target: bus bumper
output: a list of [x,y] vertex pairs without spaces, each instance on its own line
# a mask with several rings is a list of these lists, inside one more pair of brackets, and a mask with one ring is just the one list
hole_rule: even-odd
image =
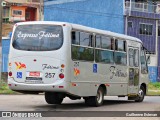
[[64,80],[57,80],[57,82],[55,82],[52,84],[35,84],[21,83],[14,81],[13,78],[9,78],[8,81],[8,85],[11,90],[20,92],[22,91],[26,91],[41,92],[48,92],[46,91],[51,92],[67,92],[67,90],[69,86],[69,83],[71,82],[64,82]]

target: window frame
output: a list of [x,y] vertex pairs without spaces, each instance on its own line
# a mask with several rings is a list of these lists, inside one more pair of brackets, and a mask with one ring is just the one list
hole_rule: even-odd
[[[128,21],[127,24],[128,28],[133,28],[133,21]],[[131,26],[129,26],[129,23],[131,23]]]
[[[117,37],[115,38],[114,36],[102,34],[93,32],[84,31],[76,29],[73,29],[71,32],[71,58],[73,61],[77,61],[78,60],[78,61],[89,62],[94,62],[104,64],[109,64],[113,65],[114,64],[116,65],[127,66],[128,62],[127,57],[128,57],[127,46],[127,40],[123,38]],[[72,46],[82,47],[89,48],[93,49],[94,59],[93,61],[84,60],[77,59],[73,59]],[[92,45],[94,46],[90,47],[88,46],[84,46],[80,45],[80,41],[79,44],[73,44],[72,41],[72,32],[83,32],[90,33],[92,36]],[[98,62],[96,59],[96,50],[106,51],[113,52],[112,55],[113,53],[113,59],[110,60],[114,62],[112,62],[106,63],[108,62],[100,62],[102,61]],[[104,48],[102,48],[102,47],[101,43],[102,44],[100,41],[100,46],[97,47],[96,42],[96,36],[102,36],[110,38],[111,42],[111,47],[110,49]],[[125,60],[125,64],[122,64],[123,62],[121,64],[117,64],[115,61],[115,52],[118,53],[124,53],[126,57],[125,58],[126,62]],[[123,45],[124,49],[125,50],[121,51],[115,50],[115,41],[118,40],[119,40],[124,42],[125,44]],[[80,36],[79,37],[80,39]]]
[[[126,44],[126,40],[120,38],[116,38],[115,40],[114,38],[115,43],[114,47],[115,45],[115,51],[124,52],[126,52],[127,48],[126,47],[127,45]],[[121,51],[121,49],[120,51],[118,45],[116,45],[116,41],[120,41],[125,43],[124,45],[123,43],[123,49],[125,49]],[[116,49],[117,49],[117,50],[116,51]]]
[[[112,41],[115,41],[115,39],[112,37],[111,36],[103,35],[103,34],[95,34],[94,38],[95,37],[95,48],[99,48],[100,49],[114,50],[115,47],[113,47],[113,49],[112,49]],[[103,37],[107,37],[110,38],[111,44],[110,44],[110,49],[104,48],[102,47],[102,35]],[[101,38],[101,41],[100,41],[101,46],[100,47],[96,47],[97,44],[96,43],[97,43],[96,38],[97,35],[101,36],[100,38]],[[113,43],[114,43],[114,42]],[[115,45],[114,45],[115,46]]]
[[[128,55],[129,67],[134,67],[132,68],[138,67],[139,69],[140,64],[140,60],[139,62],[140,58],[140,57],[139,53],[140,55],[139,51],[140,52],[138,47],[134,47],[130,46],[128,50]],[[130,51],[129,53],[130,49],[134,50],[133,51],[133,66],[131,65],[130,60]],[[135,51],[139,52],[138,53],[137,55],[138,55],[137,61],[138,59],[138,64],[136,66],[135,62],[136,64],[136,56]]]
[[[147,36],[153,36],[153,24],[150,24],[150,23],[139,23],[139,35],[147,35]],[[151,34],[146,34],[146,32],[149,32],[149,31],[145,31],[145,34],[143,34],[143,31],[142,31],[142,33],[141,33],[141,25],[145,25],[145,28],[148,28],[146,27],[148,25],[148,26],[151,26],[152,29],[151,30]],[[143,30],[143,29],[142,29]]]
[[[12,11],[12,15],[15,16],[22,16],[23,14],[23,10],[21,10],[13,9]],[[14,11],[18,11],[19,12],[20,10],[21,14],[22,15],[16,14],[14,14]]]
[[[106,35],[102,34],[100,34],[96,33],[94,37],[95,39],[95,48],[94,46],[95,54],[95,61],[96,63],[109,64],[114,64],[114,47],[113,48],[112,50],[112,42],[113,40],[113,45],[114,45],[114,41],[115,41],[113,37],[111,36]],[[96,56],[97,58],[96,52],[97,50],[102,51],[113,52],[112,54],[113,54],[112,58],[113,57],[112,61],[113,59],[113,62],[111,62],[107,63],[109,62],[97,61],[97,60]],[[103,41],[102,37],[110,38],[110,49],[104,48],[102,46],[102,39]],[[96,40],[97,36],[100,36],[101,41],[100,42],[100,47],[97,47],[97,38]]]
[[[115,45],[114,56],[114,63],[117,65],[127,66],[127,41],[125,39],[119,38],[114,38],[115,44],[114,47]],[[125,64],[121,64],[123,63],[119,64],[117,63],[115,59],[115,57],[117,53],[124,53],[126,56],[126,60]],[[119,45],[115,43],[117,43],[119,43],[115,41],[121,41],[125,44],[123,44],[123,49],[125,50],[121,51],[119,50],[118,46]]]
[[[73,29],[71,32],[71,58],[73,61],[77,61],[78,60],[78,61],[89,62],[94,62],[95,56],[94,44],[94,40],[93,33],[86,31],[77,30]],[[73,59],[73,52],[72,54],[73,50],[72,52],[73,48],[74,47],[79,47],[79,50],[81,48],[88,49],[86,48],[91,49],[93,49],[93,60],[86,60],[77,59]],[[91,46],[88,46],[80,45],[80,36],[80,32],[86,33],[91,35],[92,36],[91,41]],[[79,32],[79,41],[78,39],[79,43],[79,44],[72,44],[72,32]]]

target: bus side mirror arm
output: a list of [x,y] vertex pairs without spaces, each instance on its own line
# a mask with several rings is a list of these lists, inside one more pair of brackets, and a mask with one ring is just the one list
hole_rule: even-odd
[[148,51],[147,48],[146,48],[143,46],[142,45],[143,50],[147,51],[149,53],[149,57],[148,55],[146,60],[147,64],[150,64],[150,56],[151,52]]
[[150,64],[150,54],[147,58],[147,64]]

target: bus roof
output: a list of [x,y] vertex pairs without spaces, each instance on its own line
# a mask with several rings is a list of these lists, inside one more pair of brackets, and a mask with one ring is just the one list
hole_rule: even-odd
[[110,31],[97,29],[93,28],[80,25],[75,24],[71,24],[73,29],[82,30],[87,31],[91,31],[95,33],[104,34],[105,35],[112,36],[123,39],[128,40],[130,40],[142,43],[143,42],[139,39],[138,38],[126,35],[113,32]]
[[113,32],[105,30],[102,30],[98,29],[85,26],[71,23],[65,22],[50,21],[33,21],[29,22],[23,22],[17,23],[17,25],[21,25],[34,24],[51,24],[60,25],[67,24],[65,25],[70,25],[72,28],[73,29],[84,31],[92,32],[95,33],[102,34],[110,36],[116,37],[121,39],[130,40],[142,43],[143,42],[139,39],[138,38],[126,35]]

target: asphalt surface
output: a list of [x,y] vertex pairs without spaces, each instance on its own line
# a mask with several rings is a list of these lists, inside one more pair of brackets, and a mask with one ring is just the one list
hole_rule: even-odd
[[[103,106],[97,107],[92,107],[86,106],[83,99],[77,100],[71,100],[68,98],[66,98],[64,99],[62,104],[60,105],[49,105],[45,102],[44,95],[0,95],[0,111],[20,111],[18,112],[25,111],[29,111],[33,112],[46,111],[50,112],[59,111],[66,111],[64,112],[73,111],[85,111],[86,113],[89,111],[95,111],[99,112],[100,111],[107,112],[111,111],[115,111],[115,113],[118,111],[142,111],[142,112],[146,111],[150,111],[154,113],[154,111],[159,111],[160,113],[160,96],[146,96],[143,102],[139,103],[137,103],[133,101],[128,101],[127,98],[121,98],[110,96],[106,96],[104,102]],[[127,117],[119,117],[121,118],[115,117],[107,117],[107,120],[113,119],[115,120],[119,119],[128,120],[128,119],[137,120],[138,117],[134,117],[134,116],[129,118]],[[151,120],[151,117],[141,117],[142,120]],[[96,119],[96,117],[86,117],[85,119],[89,120],[92,119]],[[63,117],[58,117],[58,120],[64,120],[67,118]],[[158,117],[153,117],[152,119],[156,120],[160,120],[160,118]],[[103,119],[106,117],[101,117],[97,116],[99,120]],[[84,117],[76,117],[76,119],[84,119]],[[73,119],[75,120],[75,117],[71,117],[68,119],[72,120]],[[49,117],[48,117],[47,119],[54,119]],[[39,118],[35,118],[33,119],[37,119]],[[44,119],[46,118],[42,118],[40,119]],[[57,117],[53,118],[56,119],[56,118]],[[20,118],[15,118],[18,119]]]
[[68,98],[66,98],[64,99],[62,104],[60,105],[48,105],[45,100],[44,97],[44,95],[0,95],[0,111],[10,110],[13,111],[56,111],[80,111],[160,111],[160,96],[146,96],[143,102],[139,103],[137,103],[133,101],[128,101],[127,98],[120,98],[112,96],[106,96],[104,102],[103,106],[99,107],[90,107],[86,106],[83,99],[77,100],[71,100]]

